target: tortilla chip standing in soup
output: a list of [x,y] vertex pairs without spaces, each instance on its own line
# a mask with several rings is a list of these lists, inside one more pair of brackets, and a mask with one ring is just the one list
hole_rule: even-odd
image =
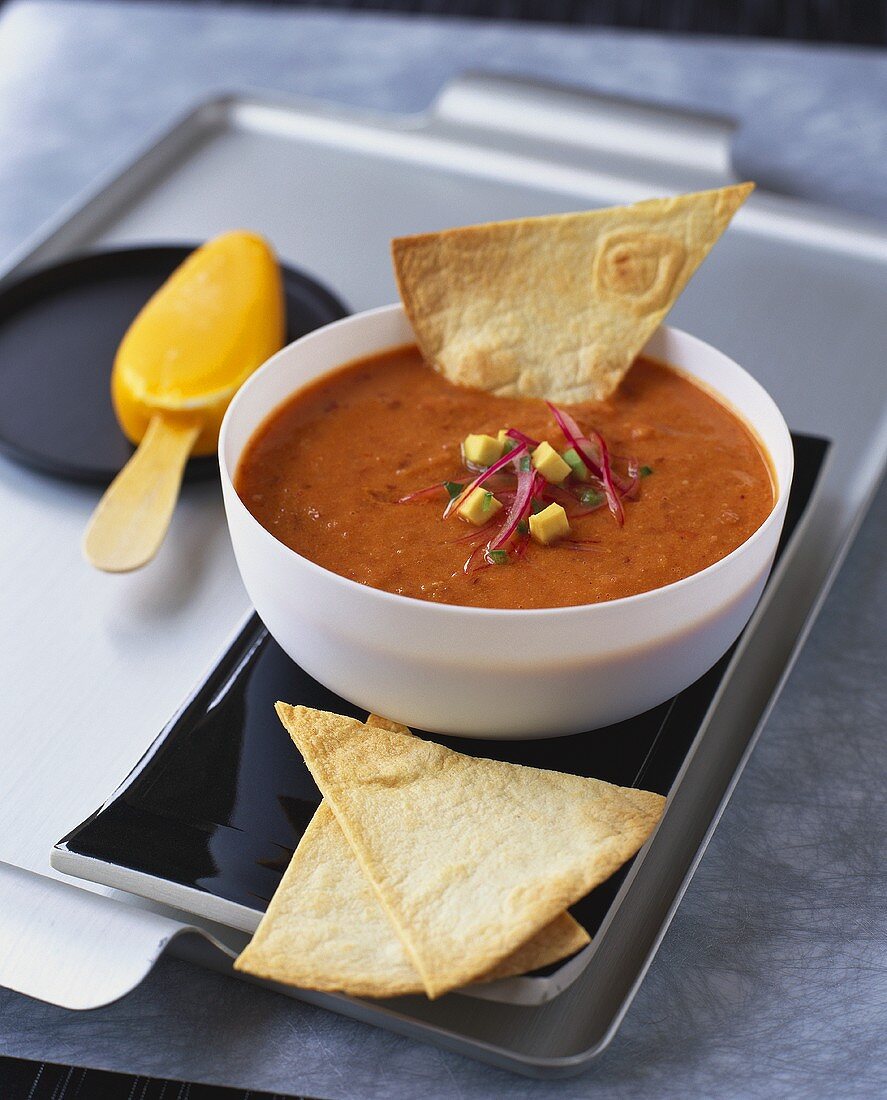
[[654,589],[703,569],[735,549],[758,528],[774,504],[769,467],[749,431],[729,410],[676,371],[637,356],[754,186],[747,183],[629,206],[481,225],[394,240],[392,252],[399,289],[419,347],[396,349],[348,366],[303,390],[269,418],[248,446],[236,478],[239,495],[261,524],[296,551],[345,577],[395,593],[441,602],[503,608],[541,608],[604,601]]
[[451,381],[503,395],[536,396],[567,404],[610,396],[755,186],[747,182],[716,189],[608,208],[482,224],[394,239],[392,257],[400,296],[424,359]]
[[[349,364],[304,387],[269,416],[250,440],[236,472],[236,488],[246,507],[268,531],[299,554],[341,575],[382,590],[431,601],[494,608],[544,608],[606,601],[658,588],[701,570],[730,553],[754,533],[772,509],[774,497],[768,461],[747,426],[712,395],[667,365],[640,356],[610,398],[557,409],[536,398],[497,395],[453,384],[425,364],[417,348],[404,346]],[[500,549],[491,550],[529,490],[533,504]],[[576,429],[587,452],[600,463],[604,446],[607,471],[587,461],[602,477],[594,476],[576,454]],[[510,462],[508,447],[520,449]]]

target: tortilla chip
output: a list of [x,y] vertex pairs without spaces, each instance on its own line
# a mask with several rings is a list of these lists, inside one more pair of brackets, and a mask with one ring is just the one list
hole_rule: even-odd
[[485,975],[619,867],[641,847],[660,818],[665,801],[660,795],[575,776],[466,756],[414,736],[367,726],[353,719],[278,702],[275,709],[300,751],[403,943],[431,999]]
[[[235,962],[236,969],[254,976],[315,990],[343,992],[358,997],[386,997],[425,992],[421,980],[327,803],[321,802],[251,942]],[[563,913],[480,980],[487,981],[522,974],[557,961],[579,950],[590,941],[586,932],[571,916]],[[367,725],[409,735],[409,728],[376,715],[369,715]]]
[[398,732],[404,734],[411,734],[411,730],[405,725],[398,723],[374,713],[370,713],[366,721],[366,725],[376,728],[386,729],[392,732]]
[[[306,989],[341,992],[360,997],[387,997],[424,992],[423,983],[327,803],[320,804],[254,936],[234,965],[236,969],[255,976]],[[563,913],[482,979],[487,981],[524,973],[566,957],[590,942],[587,933],[567,913]]]
[[424,359],[453,382],[507,396],[524,395],[567,403],[606,398],[616,387],[755,185],[746,184],[601,210],[485,224],[393,240],[392,253],[400,295]]

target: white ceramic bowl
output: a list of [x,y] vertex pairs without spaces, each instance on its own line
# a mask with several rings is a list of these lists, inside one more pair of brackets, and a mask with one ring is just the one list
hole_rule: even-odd
[[632,716],[658,704],[691,684],[723,655],[748,621],[769,573],[784,519],[794,463],[790,435],[778,408],[761,386],[734,362],[701,340],[663,326],[644,349],[652,356],[675,365],[719,393],[755,429],[771,457],[778,486],[775,508],[759,529],[735,551],[703,571],[656,590],[605,603],[553,609],[499,610],[435,604],[366,587],[322,568],[283,545],[254,519],[237,495],[231,482],[244,446],[269,413],[305,383],[353,359],[413,340],[411,329],[399,304],[359,314],[322,328],[283,349],[246,382],[232,401],[221,429],[219,448],[224,500],[233,547],[244,584],[261,618],[286,653],[321,683],[357,705],[420,729],[486,738],[547,737],[594,729]]

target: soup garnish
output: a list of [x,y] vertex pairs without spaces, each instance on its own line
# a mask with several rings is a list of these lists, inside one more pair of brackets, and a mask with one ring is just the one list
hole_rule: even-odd
[[637,500],[641,478],[653,472],[650,466],[640,467],[635,457],[625,461],[625,476],[615,471],[606,442],[593,428],[584,434],[572,415],[549,402],[548,407],[569,445],[561,454],[546,440],[538,440],[513,427],[500,429],[496,437],[484,433],[468,434],[459,447],[464,467],[477,475],[470,481],[447,480],[406,494],[397,503],[408,504],[444,494],[448,499],[441,518],[456,517],[481,530],[464,537],[473,541],[489,536],[483,548],[479,542],[462,569],[466,572],[482,566],[477,552],[482,549],[482,562],[487,565],[500,565],[523,558],[528,538],[547,546],[559,543],[579,550],[598,540],[572,540],[571,521],[591,514],[606,504],[618,525],[625,523],[624,501]]

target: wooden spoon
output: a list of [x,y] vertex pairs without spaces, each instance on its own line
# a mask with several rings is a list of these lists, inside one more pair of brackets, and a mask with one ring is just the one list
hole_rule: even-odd
[[107,572],[127,572],[140,568],[154,557],[166,534],[178,496],[186,462],[201,431],[201,422],[180,422],[163,415],[156,415],[151,421],[136,452],[110,485],[93,514],[84,536],[83,549],[87,560],[96,567]]

